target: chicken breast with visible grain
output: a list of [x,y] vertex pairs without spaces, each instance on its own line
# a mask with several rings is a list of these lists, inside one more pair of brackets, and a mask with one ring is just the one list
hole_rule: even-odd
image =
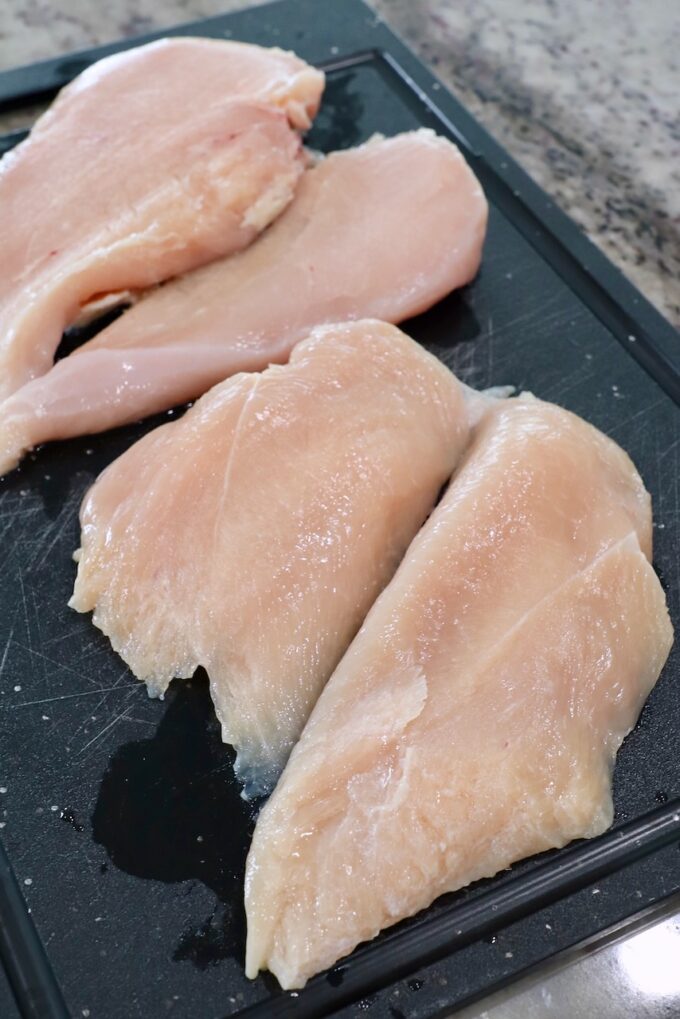
[[0,400],[48,370],[64,330],[75,321],[153,284],[245,247],[289,203],[305,165],[298,130],[308,127],[319,104],[324,76],[290,53],[238,43],[195,38],[172,38],[135,48],[98,61],[65,87],[25,140],[0,161],[0,198],[3,242],[0,257]]
[[14,467],[26,449],[49,440],[96,432],[138,419],[198,396],[214,384],[239,371],[260,371],[272,362],[286,362],[293,346],[318,324],[372,317],[395,323],[428,308],[453,289],[471,281],[479,266],[488,208],[480,186],[455,145],[423,129],[389,139],[376,138],[355,149],[332,154],[303,176],[291,206],[249,250],[205,267],[153,291],[119,319],[0,407],[0,474]]
[[296,988],[380,931],[428,906],[437,897],[505,869],[519,859],[604,831],[612,822],[611,778],[615,755],[661,671],[673,639],[662,587],[651,566],[651,502],[631,461],[618,446],[573,414],[526,396],[488,408],[470,448],[442,500],[414,541],[321,695],[272,797],[259,816],[247,864],[245,900],[248,921],[247,974],[270,968],[284,988]]
[[134,673],[159,695],[174,677],[190,677],[200,665],[206,669],[225,741],[237,747],[237,770],[249,796],[270,791],[325,682],[450,475],[468,439],[468,409],[462,387],[448,369],[393,326],[371,321],[319,328],[295,348],[290,363],[255,374],[240,374],[212,389],[179,420],[160,427],[134,445],[105,471],[83,502],[78,573],[71,605],[79,611],[93,611],[93,619]]

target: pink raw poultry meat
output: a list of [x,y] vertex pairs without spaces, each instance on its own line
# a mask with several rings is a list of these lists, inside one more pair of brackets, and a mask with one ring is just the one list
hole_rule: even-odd
[[237,771],[250,794],[270,790],[325,681],[430,508],[468,440],[469,412],[462,385],[439,361],[394,327],[373,320],[318,328],[295,348],[289,364],[228,379],[203,396],[180,420],[160,427],[136,443],[104,472],[83,503],[81,549],[72,607],[94,612],[93,620],[134,672],[155,693],[163,693],[174,676],[190,677],[200,664],[206,668],[225,740],[238,748]]
[[239,371],[254,371],[287,359],[293,346],[317,324],[369,317],[396,323],[429,307],[453,289],[471,281],[479,266],[488,208],[479,184],[455,145],[424,130],[387,139],[375,138],[359,148],[333,154],[304,174],[291,205],[257,243],[238,255],[215,262],[150,293],[109,327],[0,407],[0,472],[8,471],[28,448],[48,440],[95,432],[126,423],[198,396],[215,383]]
[[429,905],[438,896],[509,867],[515,860],[603,831],[612,821],[611,776],[615,755],[660,673],[673,639],[663,591],[651,565],[651,511],[649,497],[631,461],[618,446],[573,414],[526,396],[488,409],[470,448],[442,500],[411,545],[393,580],[374,604],[356,638],[323,691],[275,791],[259,817],[247,864],[246,905],[248,919],[247,974],[253,978],[261,967],[273,970],[284,988],[296,987],[383,929]]
[[192,38],[165,39],[104,59],[88,69],[64,89],[24,142],[0,161],[0,198],[3,242],[0,257],[0,400],[49,369],[63,330],[94,306],[116,303],[121,293],[146,287],[246,246],[289,203],[305,164],[297,129],[306,128],[319,105],[324,76],[290,53],[232,42]]

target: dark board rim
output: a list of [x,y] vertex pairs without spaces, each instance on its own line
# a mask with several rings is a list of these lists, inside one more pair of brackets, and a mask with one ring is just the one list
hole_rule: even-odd
[[27,1019],[69,1019],[69,1014],[60,988],[46,951],[21,893],[20,888],[4,847],[0,839],[0,954],[8,980],[21,1015]]
[[[431,919],[425,915],[412,919],[409,926],[384,933],[380,942],[368,942],[354,951],[351,962],[343,972],[344,982],[340,990],[331,990],[323,974],[313,978],[295,999],[288,995],[255,1004],[237,1013],[239,1019],[286,1019],[294,1014],[297,1019],[322,1019],[420,969],[511,923],[599,880],[676,841],[680,827],[680,802],[680,798],[591,840],[582,840],[562,851],[559,859],[545,858],[529,872],[506,877],[500,886],[488,889],[469,902],[453,905]],[[467,1000],[461,1000],[455,1005],[456,1010],[466,1006]]]
[[[436,91],[436,103],[428,91],[437,82],[390,33],[390,38],[378,48],[352,52],[318,64],[330,73],[375,60],[390,74],[397,75],[464,151],[474,166],[485,164],[496,179],[497,201],[515,209],[514,224],[637,361],[675,401],[680,404],[680,339],[674,329],[635,289],[441,85]],[[454,905],[433,919],[421,918],[407,930],[390,932],[380,944],[366,946],[356,953],[357,973],[333,999],[332,1012],[377,988],[435,958],[439,958],[547,902],[552,902],[677,840],[680,829],[680,799],[587,843],[575,846],[566,860],[539,862],[531,872],[513,876],[468,904]],[[67,1015],[56,977],[0,844],[0,893],[3,899],[3,934],[0,950],[23,1015],[55,1018]],[[255,1017],[296,1015],[310,1017],[330,1014],[321,977],[295,1000],[286,994],[251,1007],[239,1014]],[[224,16],[197,22],[73,55],[91,62],[104,55],[168,35],[203,30],[212,23],[224,23]],[[38,75],[64,70],[65,57],[18,70]],[[10,80],[18,71],[0,73],[0,109]],[[376,975],[382,955],[391,955],[393,970]],[[0,152],[21,140],[21,131],[0,140]],[[370,10],[359,0],[347,0],[348,10]],[[41,94],[50,95],[68,80],[66,76]],[[537,881],[545,898],[530,900]],[[499,909],[498,895],[506,895],[504,909]],[[37,98],[35,90],[21,99]]]

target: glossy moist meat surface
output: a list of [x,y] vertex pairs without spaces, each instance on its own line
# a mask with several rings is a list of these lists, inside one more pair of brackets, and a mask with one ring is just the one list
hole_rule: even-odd
[[0,161],[0,199],[3,241],[0,256],[0,398],[6,398],[23,384],[48,370],[64,329],[93,307],[109,306],[131,291],[145,288],[247,245],[289,202],[305,165],[297,128],[307,127],[319,104],[324,76],[290,53],[238,43],[194,38],[165,39],[98,61],[64,89],[24,142]]
[[441,502],[415,540],[323,692],[275,790],[259,817],[246,869],[247,975],[270,968],[285,988],[297,987],[381,930],[429,905],[437,896],[509,867],[516,860],[605,830],[612,821],[611,774],[616,751],[633,724],[667,657],[673,637],[663,592],[651,565],[651,501],[632,463],[621,449],[579,418],[552,405],[525,397],[500,403],[483,419],[470,449]]
[[270,789],[324,684],[451,473],[469,434],[463,388],[444,366],[393,326],[370,321],[320,328],[296,348],[287,367],[272,366],[261,374],[239,375],[208,392],[183,418],[149,433],[104,472],[83,503],[78,573],[71,605],[80,611],[94,610],[93,620],[134,672],[154,693],[162,693],[174,676],[190,677],[198,666],[205,667],[225,740],[238,750],[237,771],[250,795]]
[[481,188],[455,145],[424,130],[389,139],[375,138],[359,148],[332,154],[303,176],[292,204],[258,242],[239,255],[216,262],[150,293],[120,318],[0,408],[0,473],[12,468],[26,449],[48,440],[99,431],[134,420],[198,396],[215,383],[239,371],[261,370],[273,362],[285,362],[293,346],[317,324],[369,317],[396,323],[431,306],[449,291],[468,282],[478,270],[488,210]]

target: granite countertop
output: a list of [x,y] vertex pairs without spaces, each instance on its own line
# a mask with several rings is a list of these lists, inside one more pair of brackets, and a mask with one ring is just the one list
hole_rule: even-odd
[[[511,5],[500,0],[371,0],[376,10],[436,72],[441,79],[643,292],[674,323],[680,326],[680,122],[677,117],[680,88],[680,6],[666,0],[577,0],[516,0]],[[111,0],[105,7],[90,0],[4,0],[0,8],[0,69],[249,5],[247,0],[163,0]],[[30,122],[34,109],[0,117],[0,133]]]

